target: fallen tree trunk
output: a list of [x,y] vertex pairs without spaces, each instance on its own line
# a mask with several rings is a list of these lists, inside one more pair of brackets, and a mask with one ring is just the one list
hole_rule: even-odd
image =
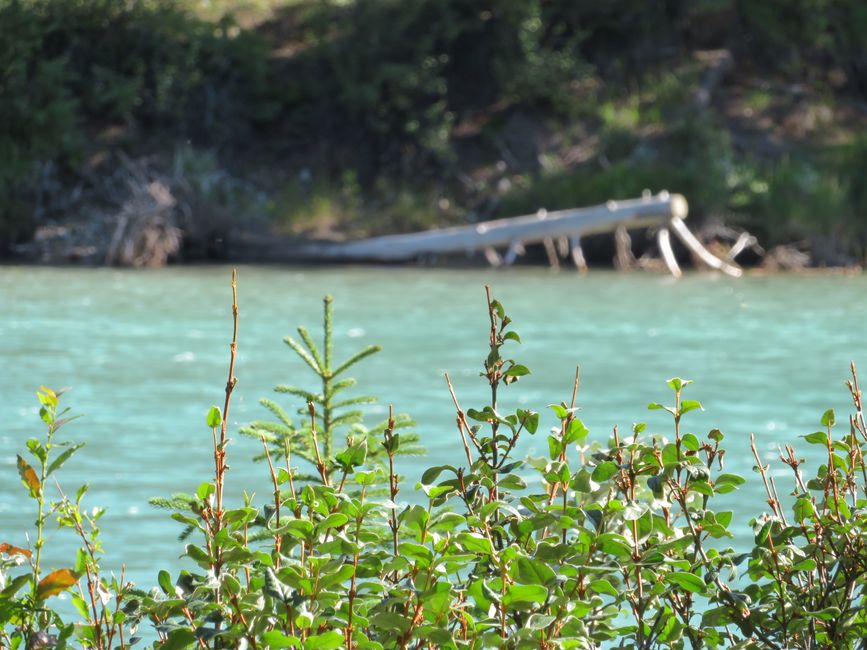
[[623,201],[613,201],[597,206],[553,212],[541,210],[537,214],[401,235],[390,235],[343,243],[315,243],[302,246],[299,252],[302,257],[323,260],[362,261],[407,261],[422,255],[439,254],[470,253],[498,247],[513,247],[517,244],[539,243],[551,238],[574,237],[611,232],[619,227],[632,228],[667,225],[672,219],[683,219],[688,213],[687,201],[682,195],[663,192],[658,195]]

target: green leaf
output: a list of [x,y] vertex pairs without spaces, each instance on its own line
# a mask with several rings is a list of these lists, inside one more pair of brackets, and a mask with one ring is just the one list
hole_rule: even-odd
[[78,443],[68,447],[53,460],[48,467],[46,475],[50,475],[59,468],[79,449],[84,446],[84,443]]
[[815,560],[811,558],[807,558],[793,565],[791,568],[792,571],[813,571],[818,566]]
[[541,614],[533,614],[528,617],[525,626],[527,629],[536,630],[540,630],[548,628],[556,619],[554,616]]
[[216,428],[222,425],[222,417],[220,409],[216,406],[212,406],[209,410],[206,417],[206,422],[208,427],[212,428]]
[[317,532],[325,531],[331,528],[339,528],[345,525],[349,521],[349,517],[343,513],[335,512],[330,515],[316,525]]
[[625,521],[635,521],[639,519],[648,511],[649,507],[647,503],[645,503],[634,501],[630,501],[623,510],[622,516]]
[[369,486],[375,484],[379,477],[377,471],[371,470],[372,471],[356,472],[354,478],[355,482],[363,486]]
[[828,621],[833,620],[839,617],[842,611],[837,607],[829,607],[814,612],[806,611],[804,612],[807,617]]
[[690,380],[684,380],[678,377],[670,378],[666,383],[671,389],[675,391],[680,391],[684,387],[694,382]]
[[213,483],[206,482],[202,482],[197,489],[196,495],[200,501],[207,501],[210,496],[214,494],[216,489]]
[[186,555],[189,557],[203,568],[209,568],[213,561],[206,551],[192,544],[188,544],[186,547]]
[[478,533],[472,532],[465,532],[458,535],[457,540],[468,552],[477,553],[485,555],[492,555],[492,549],[490,540]]
[[335,650],[343,645],[344,641],[344,637],[342,633],[336,630],[332,630],[319,635],[311,636],[305,641],[303,646],[304,650]]
[[690,451],[694,452],[698,451],[700,447],[700,443],[698,439],[695,435],[691,433],[686,433],[683,437],[681,442],[683,447]]
[[632,552],[632,548],[624,536],[614,533],[604,533],[597,538],[596,543],[599,549],[608,554],[624,557],[625,556],[631,556]]
[[801,521],[812,518],[814,516],[815,512],[814,506],[809,496],[805,495],[798,497],[793,506],[794,515],[797,521]]
[[527,486],[526,482],[519,476],[515,474],[510,474],[501,478],[499,482],[500,488],[514,490],[521,490],[526,488]]
[[457,469],[450,465],[442,465],[431,467],[424,471],[421,478],[421,483],[428,485],[432,484],[439,476],[444,471],[448,470],[456,474],[457,474]]
[[569,414],[569,409],[559,404],[549,404],[548,406],[552,409],[559,419],[563,420],[567,418]]
[[693,410],[704,410],[702,405],[699,401],[695,400],[683,400],[681,403],[681,415],[682,415]]
[[743,477],[735,474],[724,473],[717,476],[715,480],[715,485],[717,488],[721,485],[726,485],[739,486],[745,483],[746,481]]
[[159,646],[159,650],[182,650],[191,646],[196,642],[196,637],[192,629],[186,628],[175,628],[169,632],[167,641]]
[[836,421],[835,411],[832,409],[827,409],[823,414],[821,420],[821,425],[828,427],[832,427],[835,425]]
[[709,497],[714,495],[714,491],[712,487],[708,482],[704,481],[692,481],[688,483],[688,489]]
[[591,581],[589,585],[589,589],[599,594],[609,595],[617,598],[620,594],[607,579],[596,579],[598,580]]
[[297,648],[301,647],[301,643],[297,637],[286,635],[278,629],[262,633],[262,640],[266,646],[266,647],[278,649],[283,648]]
[[519,423],[524,426],[528,433],[533,434],[537,431],[540,417],[539,413],[533,411],[518,409],[516,413]]
[[0,591],[0,596],[11,599],[21,588],[30,583],[31,575],[20,575],[12,578],[2,591]]
[[561,440],[553,435],[549,435],[547,438],[549,449],[549,455],[552,460],[559,458],[563,450],[563,444]]
[[579,492],[586,493],[592,493],[599,489],[600,485],[593,480],[591,474],[587,470],[582,468],[575,474],[571,483],[572,488]]
[[540,585],[520,585],[514,584],[509,586],[503,599],[503,603],[507,606],[534,605],[540,605],[544,603],[548,596],[549,592],[548,588]]
[[592,480],[598,483],[604,482],[619,472],[620,470],[617,464],[612,461],[604,461],[595,467],[591,476]]
[[526,366],[518,364],[515,364],[507,369],[503,376],[510,377],[519,377],[524,376],[530,374],[530,370]]
[[84,548],[79,548],[76,553],[76,559],[74,567],[74,570],[77,575],[82,575],[86,572],[88,555]]
[[668,465],[676,463],[679,461],[679,456],[677,446],[673,443],[668,443],[662,448],[661,457],[664,465]]
[[503,340],[505,341],[509,340],[513,340],[519,343],[521,342],[520,337],[517,332],[513,331],[507,331],[503,336]]
[[696,593],[700,593],[704,591],[706,587],[705,582],[699,577],[691,573],[685,572],[673,572],[665,575],[665,581],[678,586],[690,592]]
[[570,422],[563,441],[567,444],[571,444],[583,440],[589,434],[589,430],[580,419],[575,418]]
[[158,574],[158,583],[160,587],[166,595],[174,595],[175,591],[173,586],[169,572],[165,570],[160,570]]
[[270,566],[265,569],[265,578],[263,590],[265,594],[284,602],[291,596],[291,589],[283,584],[279,579],[273,569]]
[[803,437],[807,443],[812,444],[819,444],[827,447],[828,441],[828,436],[826,432],[822,431],[818,431],[804,436]]
[[305,519],[294,519],[281,527],[280,531],[300,539],[310,539],[314,534],[314,525],[309,521]]
[[72,593],[71,596],[71,600],[73,605],[83,620],[90,620],[91,616],[91,613],[85,600],[78,594]]
[[353,445],[336,455],[335,459],[341,467],[349,469],[363,465],[366,460],[368,452],[367,439],[363,438],[359,443]]
[[543,585],[545,586],[553,584],[557,579],[556,575],[553,570],[540,560],[524,557],[519,557],[516,561],[514,567],[515,580],[523,584]]

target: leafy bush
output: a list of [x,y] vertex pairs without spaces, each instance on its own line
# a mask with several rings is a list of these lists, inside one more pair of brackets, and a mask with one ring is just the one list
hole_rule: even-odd
[[309,46],[293,62],[293,108],[309,119],[313,128],[327,128],[327,135],[347,138],[359,148],[356,162],[365,173],[381,168],[396,168],[395,163],[412,166],[420,160],[445,161],[451,157],[450,128],[456,116],[485,108],[496,102],[565,102],[564,88],[585,70],[575,48],[578,37],[568,24],[552,21],[547,3],[506,0],[470,4],[456,0],[441,2],[408,2],[360,0],[348,3],[329,0],[309,8],[303,15],[300,30]]
[[[857,648],[867,634],[864,600],[867,595],[867,469],[863,453],[867,438],[861,391],[853,368],[849,387],[856,411],[838,434],[833,410],[821,416],[821,430],[803,437],[824,459],[812,476],[803,473],[804,463],[787,444],[779,460],[791,473],[792,497],[781,497],[773,474],[751,445],[770,510],[753,519],[754,544],[740,551],[726,545],[733,525],[744,523],[743,514],[714,509],[715,496],[735,491],[746,479],[724,471],[724,434],[716,428],[701,436],[687,430],[688,415],[703,406],[686,394],[690,381],[670,378],[668,404],[650,402],[648,409],[668,411],[672,427],[666,434],[650,433],[643,423],[595,442],[577,415],[580,373],[566,399],[550,404],[545,413],[507,407],[506,400],[529,370],[507,351],[522,341],[501,303],[488,295],[489,330],[481,375],[491,394],[486,404],[464,409],[448,376],[447,385],[456,408],[456,435],[464,462],[428,468],[416,486],[416,500],[400,502],[399,452],[403,443],[391,417],[381,433],[381,462],[372,461],[366,444],[327,454],[319,433],[325,396],[286,391],[306,400],[310,426],[304,436],[285,435],[286,465],[278,470],[268,457],[274,488],[273,506],[228,508],[224,500],[228,411],[234,386],[237,312],[223,409],[212,407],[205,418],[213,439],[215,474],[191,495],[165,500],[187,532],[186,556],[198,567],[173,577],[160,570],[157,589],[146,592],[99,580],[96,546],[86,541],[76,566],[40,576],[39,551],[0,545],[0,643],[13,648],[80,645],[89,648],[129,647],[129,627],[147,619],[156,633],[155,648],[579,648]],[[38,502],[38,541],[48,516],[42,491],[47,476],[77,448],[69,446],[52,462],[53,434],[62,421],[55,392],[40,392],[48,439],[27,442],[40,470],[18,458],[23,487]],[[47,605],[51,596],[74,586],[79,577],[81,622],[70,625]],[[332,366],[303,329],[291,345],[325,381]],[[545,434],[548,452],[543,458],[515,458],[520,438]],[[310,455],[317,474],[303,477],[291,463],[293,444]],[[64,499],[60,522],[78,529],[80,508]],[[31,564],[21,574],[15,565],[23,558]]]

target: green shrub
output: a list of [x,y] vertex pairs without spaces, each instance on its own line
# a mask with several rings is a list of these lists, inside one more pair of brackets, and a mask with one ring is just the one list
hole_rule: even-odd
[[[286,466],[280,468],[267,456],[274,489],[273,505],[257,508],[248,496],[240,508],[227,508],[224,498],[228,414],[233,393],[238,311],[234,300],[235,327],[223,408],[212,407],[204,419],[213,439],[214,477],[189,494],[162,501],[185,528],[185,554],[197,568],[172,576],[159,570],[157,588],[147,592],[101,578],[95,518],[82,514],[79,497],[47,508],[45,481],[79,446],[58,444],[53,436],[66,420],[55,393],[45,388],[38,393],[48,437],[26,443],[36,466],[19,456],[18,473],[37,510],[37,533],[33,550],[0,543],[0,643],[9,648],[130,647],[131,629],[148,620],[162,650],[185,648],[659,648],[830,649],[862,647],[867,630],[867,534],[867,468],[864,457],[867,433],[860,388],[853,368],[849,387],[856,412],[839,432],[833,410],[821,415],[821,429],[804,437],[823,460],[811,476],[789,444],[780,453],[790,475],[791,497],[780,497],[776,480],[752,443],[755,467],[766,492],[768,511],[750,521],[755,537],[749,550],[728,547],[732,526],[744,523],[745,513],[715,510],[715,496],[735,491],[746,479],[723,470],[724,435],[718,428],[697,436],[684,424],[701,403],[686,396],[689,381],[671,378],[668,404],[650,403],[648,409],[668,411],[672,424],[665,434],[648,432],[644,423],[595,441],[577,415],[579,373],[568,396],[540,412],[507,406],[519,380],[531,372],[508,352],[522,341],[501,303],[488,295],[489,328],[481,375],[491,395],[484,405],[464,409],[448,376],[446,382],[454,403],[461,462],[427,468],[415,489],[420,503],[396,501],[401,488],[398,456],[404,443],[391,416],[381,432],[379,463],[372,459],[369,435],[327,449],[317,432],[326,432],[328,397],[293,389],[286,392],[306,400],[311,427],[282,437]],[[83,540],[75,565],[43,575],[39,558],[52,510]],[[327,340],[323,355],[303,329],[290,344],[327,383],[333,375]],[[78,622],[64,621],[48,599],[77,585]],[[515,458],[520,438],[544,434],[548,453],[542,458]],[[309,477],[297,472],[290,455],[296,447],[317,472]]]
[[862,35],[867,25],[867,7],[857,0],[770,0],[758,3],[747,0],[734,0],[743,31],[747,37],[744,41],[745,49],[764,65],[773,68],[781,68],[798,76],[808,76],[810,68],[825,69],[829,64],[835,66],[847,75],[848,86],[863,96],[867,89],[867,65],[865,61]]
[[560,105],[568,101],[563,89],[585,69],[574,48],[578,38],[565,24],[550,20],[551,8],[542,2],[507,1],[467,3],[453,0],[443,2],[359,0],[348,3],[329,0],[306,8],[298,31],[303,34],[309,46],[295,57],[291,68],[295,74],[287,100],[298,121],[309,120],[312,127],[357,144],[355,163],[367,174],[377,169],[418,168],[419,161],[447,161],[451,158],[450,129],[456,116],[487,109],[492,103],[542,102]]

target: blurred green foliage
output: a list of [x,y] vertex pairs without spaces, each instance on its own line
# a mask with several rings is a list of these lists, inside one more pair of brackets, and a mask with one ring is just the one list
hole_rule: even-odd
[[27,209],[38,189],[40,166],[50,162],[76,169],[89,149],[89,141],[111,126],[134,126],[145,130],[164,129],[186,136],[197,136],[215,143],[237,136],[263,115],[269,105],[265,98],[266,51],[261,40],[252,33],[236,30],[229,18],[210,24],[186,12],[178,3],[161,0],[118,2],[114,0],[1,0],[0,21],[5,36],[0,41],[0,183],[0,246],[7,237],[13,240],[25,234],[31,225]]
[[[237,167],[305,162],[315,173],[309,186],[282,179],[272,214],[292,223],[338,209],[340,225],[356,232],[422,226],[462,216],[452,206],[469,198],[457,180],[472,164],[491,164],[489,152],[512,114],[525,114],[548,130],[567,134],[577,122],[600,141],[591,162],[521,172],[516,191],[502,198],[498,212],[567,203],[571,205],[631,195],[645,187],[667,187],[687,194],[696,213],[726,212],[779,240],[821,233],[864,244],[863,217],[867,202],[859,183],[867,162],[865,142],[810,147],[769,157],[733,144],[721,114],[691,110],[693,93],[703,77],[693,53],[725,46],[734,54],[735,73],[808,88],[824,98],[831,111],[843,100],[862,101],[867,93],[867,49],[861,36],[867,29],[867,7],[858,0],[682,0],[579,3],[565,0],[221,0],[0,0],[0,251],[33,233],[48,174],[72,187],[96,152],[118,144],[132,151],[172,150],[179,142],[214,150]],[[743,106],[757,114],[774,108],[775,94],[763,86],[746,91]],[[479,155],[467,162],[460,140],[469,132]]]

